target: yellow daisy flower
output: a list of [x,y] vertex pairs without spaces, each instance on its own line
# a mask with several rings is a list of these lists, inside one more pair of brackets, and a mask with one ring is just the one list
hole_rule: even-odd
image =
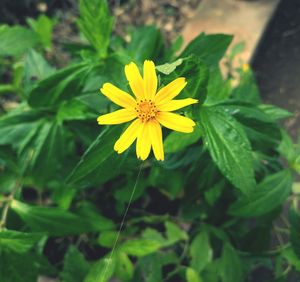
[[158,81],[153,61],[145,60],[143,67],[143,78],[141,75],[136,64],[132,62],[125,66],[125,74],[135,98],[117,87],[110,83],[105,83],[100,90],[103,94],[113,102],[124,108],[114,112],[100,116],[97,120],[99,124],[119,124],[134,120],[127,128],[114,145],[114,149],[120,154],[130,147],[137,138],[136,147],[136,153],[138,158],[145,160],[149,155],[152,147],[155,156],[157,160],[164,161],[164,155],[161,125],[170,129],[181,132],[188,133],[192,132],[195,125],[194,121],[188,118],[171,112],[181,108],[199,102],[195,99],[190,98],[178,100],[173,100],[182,90],[187,84],[185,78],[179,77],[162,88],[157,92]]

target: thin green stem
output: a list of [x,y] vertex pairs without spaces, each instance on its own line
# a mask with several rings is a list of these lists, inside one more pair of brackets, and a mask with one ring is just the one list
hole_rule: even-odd
[[13,189],[6,201],[3,208],[0,223],[0,230],[4,229],[6,225],[7,218],[9,209],[16,193],[21,189],[22,185],[20,180],[17,180]]

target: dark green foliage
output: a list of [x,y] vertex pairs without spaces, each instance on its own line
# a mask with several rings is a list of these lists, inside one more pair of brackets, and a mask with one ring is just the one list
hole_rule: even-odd
[[222,172],[236,187],[240,189],[246,194],[250,193],[255,186],[253,163],[250,144],[242,127],[238,124],[234,118],[218,107],[202,107],[200,110],[200,123],[204,133],[203,135],[205,144],[206,145],[214,161]]
[[[52,52],[52,29],[56,21],[45,16],[27,21],[32,28],[0,26],[0,59],[9,58],[17,68],[8,70],[13,76],[9,84],[0,84],[0,93],[7,94],[7,99],[19,101],[14,109],[8,110],[4,102],[0,117],[0,282],[35,282],[40,275],[55,277],[64,282],[103,282],[107,281],[144,282],[178,281],[197,282],[252,282],[258,271],[272,273],[273,281],[286,281],[292,271],[300,271],[300,248],[299,183],[293,183],[293,172],[300,172],[300,146],[295,144],[278,122],[291,116],[289,112],[272,105],[262,104],[254,75],[247,66],[238,68],[239,82],[232,87],[230,68],[227,78],[222,75],[219,64],[232,40],[232,36],[220,34],[212,35],[200,34],[177,56],[182,42],[180,38],[168,47],[158,28],[150,26],[129,29],[129,42],[111,32],[114,19],[110,15],[106,0],[81,0],[79,6],[78,28],[85,41],[80,44],[69,44],[70,62],[65,68],[54,67],[45,52]],[[197,122],[194,133],[186,134],[163,129],[165,161],[159,162],[152,156],[145,162],[137,161],[134,146],[119,156],[112,148],[127,125],[98,126],[97,116],[116,110],[116,106],[98,92],[104,82],[111,82],[125,91],[130,91],[124,72],[124,65],[134,60],[141,70],[144,59],[152,59],[156,64],[160,88],[178,77],[185,77],[188,83],[177,99],[192,97],[200,102],[179,111]],[[135,186],[135,193],[121,232],[117,233]],[[243,47],[241,43],[235,47],[229,57],[230,61]]]

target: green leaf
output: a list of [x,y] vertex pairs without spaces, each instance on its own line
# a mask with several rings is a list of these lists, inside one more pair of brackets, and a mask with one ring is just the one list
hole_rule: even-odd
[[26,144],[24,143],[22,144],[24,149],[23,149],[22,153],[25,159],[29,156],[27,167],[27,173],[34,177],[35,181],[41,184],[50,179],[62,169],[63,165],[62,161],[65,155],[66,151],[62,151],[62,147],[61,144],[63,144],[65,139],[64,132],[62,125],[49,121],[44,121],[42,120],[40,125],[37,129],[36,133],[32,136],[26,140]]
[[59,104],[63,101],[79,95],[84,86],[84,81],[86,77],[90,71],[92,67],[87,65],[84,63],[81,63],[64,68],[58,71],[52,75],[39,82],[32,90],[29,94],[28,101],[29,105],[34,108],[50,108]]
[[101,214],[97,208],[91,203],[86,201],[81,201],[78,205],[77,209],[76,210],[76,214],[80,216],[89,220],[91,225],[94,227],[94,230],[108,230],[113,228],[114,226],[111,220],[101,215]]
[[161,282],[163,281],[162,276],[162,265],[163,267],[162,259],[162,255],[157,253],[155,253],[144,257],[139,260],[137,265],[137,269],[134,276],[132,281],[141,282]]
[[3,230],[1,231],[0,232],[0,247],[6,249],[10,250],[17,253],[24,253],[31,249],[33,246],[35,244],[42,238],[43,234],[33,233],[27,233],[11,230]]
[[230,60],[234,60],[234,59],[236,56],[237,55],[244,51],[245,47],[245,42],[240,42],[232,46],[231,51],[230,49],[230,54],[228,55],[229,59]]
[[207,99],[205,100],[205,104],[208,105],[224,100],[228,98],[230,94],[232,86],[231,87],[231,82],[229,79],[225,80],[222,75],[220,68],[215,68],[209,72],[209,78],[207,88]]
[[262,104],[257,106],[268,115],[272,120],[277,121],[283,119],[289,118],[293,116],[294,114],[286,110],[276,106],[268,104]]
[[216,66],[220,60],[224,55],[233,38],[234,37],[230,35],[218,34],[206,35],[202,33],[189,43],[180,56],[180,57],[184,57],[188,56],[192,54],[196,55],[202,59],[203,59],[205,63],[209,66],[209,68]]
[[14,200],[11,205],[11,207],[33,231],[44,232],[50,235],[57,236],[63,236],[73,234],[78,234],[95,231],[104,230],[109,228],[113,228],[113,224],[109,223],[108,219],[100,220],[100,217],[95,219],[94,217],[86,216],[81,216],[59,208],[49,207],[31,206],[21,202]]
[[188,236],[186,232],[175,224],[171,222],[167,221],[168,222],[165,222],[166,233],[168,244],[173,244],[181,240],[188,240]]
[[32,49],[27,54],[25,59],[24,68],[24,90],[26,94],[27,95],[28,95],[34,85],[39,81],[51,75],[55,72],[55,69],[48,64],[48,63],[41,54]]
[[229,212],[235,216],[244,217],[258,216],[262,215],[271,211],[283,203],[290,194],[292,185],[292,176],[290,170],[284,170],[275,174],[267,176],[251,193],[246,196],[242,196],[238,201],[231,205]]
[[116,259],[116,255],[115,255],[110,258],[105,258],[98,261],[93,264],[84,280],[84,282],[107,282],[111,278],[115,271],[117,261]]
[[118,236],[118,232],[117,231],[113,231],[107,230],[109,231],[105,231],[101,232],[97,240],[97,241],[101,246],[110,248],[113,247],[114,244]]
[[134,61],[142,63],[145,59],[150,59],[154,60],[162,54],[164,50],[164,43],[163,38],[160,32],[160,30],[153,26],[146,26],[144,27],[135,28],[131,34],[131,40],[127,47],[128,54]]
[[121,132],[121,128],[118,126],[113,126],[115,127],[105,129],[97,138],[86,151],[79,162],[70,175],[67,180],[70,184],[78,181],[82,179],[91,173],[95,171],[101,171],[107,163],[104,162],[109,159],[113,155],[118,156],[116,152],[114,151],[113,147],[118,137]]
[[142,236],[144,239],[153,240],[158,242],[162,245],[168,245],[168,243],[166,239],[161,233],[156,230],[152,228],[146,228],[143,233]]
[[209,189],[204,192],[204,195],[206,200],[210,206],[213,206],[220,197],[225,186],[225,179],[223,179],[219,182],[218,182]]
[[252,71],[248,66],[246,69],[247,70],[243,70],[240,77],[240,81],[238,85],[231,93],[233,98],[236,99],[246,102],[256,103],[260,103],[260,97],[259,90],[256,83],[255,77]]
[[197,126],[192,133],[188,134],[183,134],[179,132],[173,131],[168,135],[164,141],[164,149],[165,153],[172,153],[180,151],[191,145],[195,143],[199,140],[201,136],[201,132],[199,128]]
[[191,55],[183,60],[182,64],[178,65],[176,69],[170,75],[161,78],[164,85],[175,79],[179,77],[185,77],[187,81],[187,86],[183,89],[182,93],[177,97],[181,99],[184,98],[195,98],[199,100],[199,103],[203,103],[205,101],[207,92],[206,90],[209,74],[208,68],[206,64],[200,59],[196,55]]
[[236,120],[226,113],[213,108],[203,107],[200,110],[200,124],[203,129],[204,134],[203,135],[204,141],[208,148],[213,160],[226,178],[236,187],[247,194],[255,187],[255,183],[252,157],[250,144],[241,126],[236,121]]
[[298,257],[297,256],[294,251],[291,247],[288,248],[283,250],[281,254],[287,261],[288,263],[294,267],[296,271],[300,272],[300,258]]
[[291,226],[290,229],[290,240],[292,247],[293,250],[299,259],[300,259],[300,215],[298,211],[294,208],[292,206],[289,211],[289,221]]
[[55,204],[59,205],[57,206],[65,210],[69,209],[71,204],[77,193],[78,192],[74,186],[64,184],[63,186],[60,181],[58,182],[53,182],[50,184],[54,191],[53,190],[52,198]]
[[290,164],[291,164],[294,162],[296,155],[295,147],[294,146],[293,141],[287,132],[283,129],[281,131],[282,140],[277,149],[279,153],[287,159]]
[[160,72],[166,75],[168,75],[173,72],[176,68],[178,66],[182,64],[183,63],[183,59],[180,58],[175,61],[171,63],[166,63],[162,65],[156,66],[156,69]]
[[58,122],[61,122],[69,120],[83,120],[92,119],[96,120],[97,114],[96,116],[95,111],[92,111],[86,104],[82,102],[78,99],[71,99],[73,100],[64,101],[59,107],[57,114],[57,118]]
[[196,271],[192,268],[189,268],[189,266],[186,270],[186,281],[189,282],[201,282],[203,281]]
[[190,247],[191,263],[191,267],[199,273],[204,269],[206,265],[212,261],[213,252],[212,249],[210,245],[209,235],[207,231],[203,230],[196,236],[192,242]]
[[117,256],[118,256],[116,266],[115,273],[116,277],[125,282],[127,281],[131,281],[132,278],[134,273],[134,267],[131,261],[128,256],[124,253],[120,252]]
[[106,0],[80,0],[79,11],[80,9],[80,17],[77,21],[80,30],[95,49],[100,57],[106,57],[113,25],[114,18],[110,16],[108,5]]
[[222,280],[222,282],[239,282],[244,281],[243,279],[242,264],[240,258],[237,253],[235,249],[228,243],[225,243],[223,247],[220,264],[220,273]]
[[31,136],[35,133],[40,123],[39,119],[41,119],[41,114],[35,111],[31,111],[24,109],[21,106],[19,109],[11,112],[5,115],[0,118],[0,145],[8,144],[16,147],[22,145],[26,139]]
[[38,271],[37,264],[33,255],[27,254],[19,254],[1,251],[0,252],[0,259],[1,263],[0,270],[0,274],[1,282],[36,282],[38,278]]
[[278,126],[271,117],[264,112],[254,104],[236,100],[229,100],[218,104],[218,108],[222,111],[225,111],[235,117],[243,126],[246,133],[252,144],[253,148],[258,148],[258,150],[262,150],[264,148],[268,151],[273,147],[278,147],[281,137],[280,131]]
[[[160,191],[167,195],[170,199],[175,199],[179,196],[183,189],[185,179],[184,178],[184,174],[179,171],[180,170],[169,169],[165,169],[159,166],[153,166],[151,170],[151,173],[149,177],[149,184],[153,186],[154,187],[159,187]],[[177,163],[175,159],[176,165]]]
[[36,34],[32,31],[26,28],[18,26],[11,27],[4,25],[0,25],[0,56],[8,56],[6,55],[14,56],[18,56],[24,53],[31,48],[37,44],[38,38]]
[[61,276],[64,282],[82,282],[86,276],[90,268],[90,264],[87,262],[82,254],[76,247],[72,246],[70,246],[64,258],[63,271],[62,269]]
[[31,18],[27,18],[27,22],[30,26],[37,34],[41,43],[42,43],[43,47],[47,49],[52,49],[52,37],[53,29],[56,23],[56,20],[53,20],[49,18],[45,15],[39,15],[39,16],[36,20]]
[[15,86],[11,84],[0,84],[0,95],[3,94],[14,93],[18,92],[18,88]]
[[130,255],[140,257],[145,256],[152,253],[156,251],[161,247],[161,243],[155,240],[145,239],[132,239],[134,240],[127,241],[120,246],[120,251],[121,251]]

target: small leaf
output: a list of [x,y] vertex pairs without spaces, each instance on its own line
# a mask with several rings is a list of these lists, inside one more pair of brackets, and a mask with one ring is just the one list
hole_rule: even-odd
[[0,56],[6,56],[8,55],[13,56],[17,56],[22,54],[34,46],[38,43],[38,38],[35,32],[23,27],[17,26],[10,27],[5,25],[0,25]]
[[134,267],[131,261],[127,255],[125,253],[121,252],[116,256],[118,256],[116,265],[115,274],[120,280],[125,282],[127,281],[131,281],[132,278],[134,273]]
[[64,258],[64,262],[63,269],[61,273],[61,276],[63,280],[63,282],[82,282],[86,276],[90,268],[90,264],[87,262],[82,254],[76,247],[72,246],[70,246]]
[[42,118],[41,114],[35,111],[31,111],[23,109],[23,107],[19,107],[19,109],[11,112],[5,115],[0,118],[0,145],[9,144],[15,147],[21,146],[24,141],[30,137],[35,134],[35,133],[39,127],[40,123],[40,119]]
[[87,232],[97,231],[110,228],[113,228],[113,224],[109,220],[104,218],[103,225],[99,218],[95,219],[96,218],[87,216],[88,217],[81,216],[59,208],[49,207],[31,206],[21,202],[14,200],[11,205],[11,207],[22,219],[32,230],[39,232],[45,232],[50,235],[57,236],[63,236],[73,234],[79,234]]
[[213,104],[220,101],[225,100],[228,98],[232,89],[231,82],[232,81],[228,79],[226,80],[224,79],[222,74],[220,68],[215,68],[209,72],[209,78],[207,88],[207,99],[205,100],[205,104],[208,105]]
[[105,258],[98,261],[93,264],[84,280],[84,282],[107,282],[111,278],[115,271],[116,265],[116,255],[115,255],[110,258]]
[[280,154],[287,159],[290,164],[291,164],[294,162],[296,155],[296,151],[293,142],[292,138],[289,135],[284,129],[281,129],[281,138],[282,136],[281,142],[278,147],[277,149]]
[[100,57],[104,57],[106,56],[114,20],[114,18],[110,16],[108,5],[106,0],[80,0],[79,8],[80,12],[80,17],[77,21],[80,30],[95,49]]
[[56,21],[49,18],[45,15],[41,14],[36,20],[28,17],[27,22],[30,26],[37,34],[41,43],[42,43],[43,47],[47,49],[51,49],[52,47],[52,35],[53,29],[56,23]]
[[27,253],[25,254],[17,254],[9,252],[1,251],[0,254],[0,259],[1,263],[0,270],[0,274],[1,282],[33,282],[37,281],[38,277],[38,264],[35,257],[32,255]]
[[299,259],[300,259],[300,215],[298,211],[294,208],[290,208],[289,213],[289,221],[291,225],[290,230],[290,239],[292,247],[292,248]]
[[239,282],[244,281],[243,279],[242,264],[240,258],[237,253],[235,249],[229,244],[225,243],[223,247],[220,264],[220,273],[223,282]]
[[165,224],[167,240],[169,244],[173,244],[181,240],[188,240],[188,236],[186,232],[180,228],[175,224],[171,222],[167,221]]
[[166,63],[162,65],[156,66],[156,69],[160,72],[166,75],[168,75],[173,72],[176,68],[178,66],[182,64],[183,60],[183,59],[180,58],[175,61],[171,63]]
[[62,168],[62,161],[67,151],[62,151],[61,143],[62,145],[65,139],[63,126],[52,121],[40,120],[40,126],[36,128],[36,131],[35,135],[30,135],[26,136],[32,138],[25,139],[23,145],[21,153],[24,158],[29,158],[27,164],[27,173],[34,177],[35,183],[43,183],[53,177],[53,175],[58,173]]
[[24,88],[26,95],[28,95],[34,85],[39,81],[51,75],[55,72],[55,69],[48,64],[48,63],[41,54],[32,49],[27,54],[25,59],[24,68]]
[[97,115],[96,116],[95,111],[91,111],[91,110],[86,104],[82,102],[78,99],[71,99],[73,100],[64,101],[60,106],[57,113],[57,119],[60,124],[64,121],[73,120],[79,120],[96,119]]
[[37,243],[44,235],[43,234],[33,233],[27,233],[11,230],[4,230],[0,231],[0,247],[6,249],[10,250],[17,253],[24,253],[26,252],[33,247],[33,245]]
[[210,244],[208,231],[204,230],[198,234],[192,242],[190,247],[191,263],[191,267],[199,273],[203,270],[208,263],[212,261],[212,257],[213,253]]
[[192,268],[187,268],[186,271],[186,281],[189,282],[201,282],[203,281],[196,271]]
[[136,239],[134,240],[126,241],[120,248],[121,251],[127,253],[127,254],[139,257],[145,256],[154,252],[158,250],[161,246],[161,245],[158,241],[154,240],[146,239]]
[[288,263],[294,267],[296,271],[300,272],[300,258],[298,257],[297,256],[294,251],[291,247],[288,248],[282,251],[281,256],[286,259]]
[[197,126],[192,133],[188,134],[183,134],[179,132],[173,131],[167,136],[164,142],[164,149],[165,153],[172,153],[180,151],[191,145],[195,143],[199,140],[201,136],[201,132],[199,128]]
[[178,97],[179,99],[186,98],[193,98],[198,99],[200,104],[204,103],[205,99],[206,99],[207,89],[206,89],[208,81],[209,75],[209,71],[207,65],[198,57],[194,55],[190,55],[189,57],[183,58],[183,62],[169,75],[165,77],[162,77],[162,82],[167,83],[179,77],[185,77],[187,81],[187,85],[186,86]]
[[149,255],[139,259],[133,280],[133,281],[154,282],[163,282],[162,275],[162,266],[163,266],[161,254],[155,253],[150,255]]
[[110,248],[113,247],[114,244],[118,236],[118,235],[117,231],[113,231],[107,230],[109,231],[105,231],[101,232],[97,240],[97,241],[101,246]]
[[267,176],[251,193],[246,196],[243,196],[236,202],[230,207],[229,212],[235,216],[244,217],[260,216],[271,211],[283,203],[290,194],[292,185],[292,176],[290,170],[284,170],[275,174]]
[[275,121],[292,117],[294,114],[286,110],[276,106],[268,104],[262,104],[258,106],[261,110],[265,112],[269,117]]
[[259,91],[254,74],[250,68],[248,68],[240,74],[240,81],[237,87],[233,90],[231,94],[234,99],[237,99],[246,102],[256,103],[260,103],[260,95]]
[[131,56],[133,60],[141,63],[145,60],[150,59],[154,60],[155,58],[159,57],[164,50],[164,41],[162,36],[160,30],[153,26],[145,26],[143,27],[139,27],[134,29],[131,34],[131,40],[127,47],[127,51],[129,56]]

